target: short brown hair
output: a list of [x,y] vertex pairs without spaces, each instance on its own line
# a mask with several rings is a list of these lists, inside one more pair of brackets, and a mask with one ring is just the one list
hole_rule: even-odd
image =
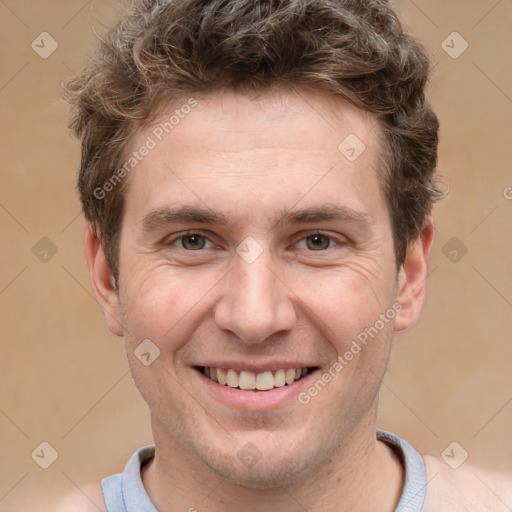
[[441,194],[433,181],[437,159],[438,121],[425,97],[425,88],[430,68],[429,60],[423,47],[403,29],[386,0],[136,0],[119,22],[100,43],[92,62],[81,75],[68,80],[64,85],[65,96],[74,108],[71,127],[82,140],[82,155],[78,186],[85,217],[99,238],[115,278],[118,274],[119,235],[123,210],[123,186],[115,187],[101,199],[96,192],[121,167],[134,132],[154,116],[159,105],[192,95],[228,88],[244,92],[260,92],[277,85],[302,85],[326,91],[376,115],[383,135],[384,188],[392,225],[397,267],[403,263],[408,245],[419,235],[425,217]]

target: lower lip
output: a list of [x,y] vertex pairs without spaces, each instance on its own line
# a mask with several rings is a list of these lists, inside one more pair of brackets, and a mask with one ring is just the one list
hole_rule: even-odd
[[301,390],[309,385],[309,380],[314,379],[318,370],[315,370],[291,384],[265,391],[251,390],[241,390],[237,388],[232,388],[226,385],[222,385],[208,378],[200,371],[194,368],[193,370],[202,384],[206,386],[210,393],[212,393],[216,399],[232,407],[249,411],[259,411],[277,409],[294,400],[297,401],[297,397]]

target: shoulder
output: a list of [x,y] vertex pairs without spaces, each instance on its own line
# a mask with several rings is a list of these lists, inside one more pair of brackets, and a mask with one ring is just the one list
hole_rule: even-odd
[[106,507],[101,486],[99,482],[97,483],[92,483],[81,486],[60,499],[55,509],[52,509],[56,512],[92,512],[105,511]]
[[423,456],[427,473],[427,491],[424,512],[440,512],[446,510],[455,510],[463,512],[509,512],[512,507],[512,474],[497,473],[465,463],[457,469],[453,469],[441,459],[429,456]]

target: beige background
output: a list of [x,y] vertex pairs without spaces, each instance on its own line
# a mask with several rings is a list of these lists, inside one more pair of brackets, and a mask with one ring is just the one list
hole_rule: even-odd
[[[132,451],[151,441],[147,411],[129,376],[122,341],[109,334],[90,290],[83,248],[84,223],[74,189],[80,146],[67,131],[68,109],[60,98],[59,83],[81,68],[97,37],[122,9],[113,2],[0,0],[1,74],[0,78],[1,152],[0,222],[2,230],[0,290],[1,332],[0,381],[0,511],[31,510],[49,510],[40,494],[70,493],[83,497],[80,489],[87,482],[121,470]],[[437,227],[428,283],[428,297],[420,323],[397,336],[388,374],[383,387],[379,426],[402,435],[421,451],[438,455],[455,440],[468,452],[470,461],[494,468],[512,469],[512,271],[512,199],[511,146],[512,83],[511,62],[512,3],[508,0],[404,0],[395,3],[402,19],[430,48],[437,68],[429,91],[441,121],[440,170],[450,194],[436,209]],[[45,471],[35,463],[30,454],[44,440],[58,451],[58,459]],[[58,50],[43,60],[30,45],[45,30],[58,42]],[[455,30],[470,44],[467,50],[455,60],[440,45]],[[43,263],[32,251],[42,236],[51,240],[58,252]],[[442,249],[453,236],[467,247],[467,253],[457,262],[450,261],[450,247]],[[462,47],[453,36],[447,42],[456,50]]]

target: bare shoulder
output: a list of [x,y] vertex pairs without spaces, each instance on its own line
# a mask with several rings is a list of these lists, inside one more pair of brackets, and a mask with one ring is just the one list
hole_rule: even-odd
[[441,459],[429,456],[423,456],[427,472],[427,495],[423,512],[440,512],[446,510],[455,510],[463,512],[509,512],[512,508],[512,474],[494,472],[474,466],[466,462],[457,469],[453,469]]
[[100,483],[91,483],[82,486],[60,499],[56,505],[55,512],[97,512],[101,511],[105,512],[106,508]]

